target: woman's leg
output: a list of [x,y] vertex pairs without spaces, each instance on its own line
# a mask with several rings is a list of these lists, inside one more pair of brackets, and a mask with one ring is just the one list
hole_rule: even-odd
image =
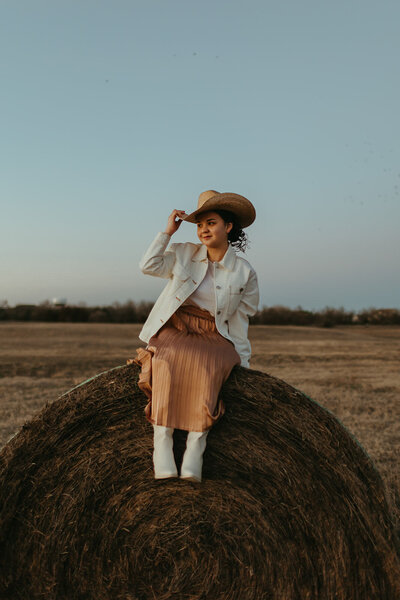
[[191,479],[200,482],[202,477],[203,455],[206,445],[206,440],[208,431],[201,432],[189,431],[187,438],[186,449],[183,458],[180,477],[184,479]]
[[178,475],[173,452],[173,428],[157,425],[153,425],[154,431],[154,449],[153,453],[154,475],[155,479],[160,479],[172,477],[176,477]]

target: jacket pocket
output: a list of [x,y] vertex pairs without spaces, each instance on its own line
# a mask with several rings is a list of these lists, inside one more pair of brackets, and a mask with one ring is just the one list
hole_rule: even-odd
[[241,300],[244,290],[244,285],[230,285],[229,288],[228,315],[232,315],[237,309]]

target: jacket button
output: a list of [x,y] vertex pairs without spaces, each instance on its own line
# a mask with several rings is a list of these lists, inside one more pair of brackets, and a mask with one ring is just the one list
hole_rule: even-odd
[[216,289],[221,289],[221,287],[222,286],[218,285],[217,284]]
[[217,315],[221,314],[221,313],[220,309],[218,312],[217,310]]
[[244,288],[240,288],[240,292],[242,292]]

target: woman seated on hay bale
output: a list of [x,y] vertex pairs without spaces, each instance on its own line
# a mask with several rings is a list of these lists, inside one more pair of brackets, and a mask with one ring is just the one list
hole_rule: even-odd
[[[154,474],[156,479],[176,477],[177,471],[173,451],[173,432],[175,428],[188,431],[187,441],[180,474],[180,478],[201,481],[203,457],[208,431],[224,413],[223,402],[218,398],[221,387],[237,363],[248,368],[251,351],[248,335],[248,317],[256,313],[259,300],[257,277],[253,267],[243,258],[237,256],[235,251],[244,251],[247,245],[247,237],[243,230],[255,220],[255,209],[249,200],[240,195],[209,190],[199,195],[197,210],[188,215],[182,210],[174,210],[169,217],[166,230],[158,234],[140,261],[142,273],[170,279],[155,304],[139,335],[148,345],[136,350],[138,357],[127,362],[142,365],[139,384],[150,400],[144,412],[154,428]],[[166,251],[170,239],[184,220],[197,225],[197,234],[201,244],[175,243]]]

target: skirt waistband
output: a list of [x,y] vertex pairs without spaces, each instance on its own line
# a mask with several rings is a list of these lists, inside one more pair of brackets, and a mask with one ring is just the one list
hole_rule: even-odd
[[176,313],[182,312],[213,321],[215,320],[213,315],[208,311],[197,306],[193,305],[182,305],[177,309]]

